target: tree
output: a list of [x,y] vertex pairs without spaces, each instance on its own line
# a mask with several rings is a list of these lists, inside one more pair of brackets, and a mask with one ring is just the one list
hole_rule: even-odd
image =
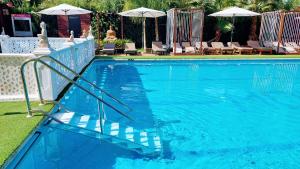
[[39,7],[40,7],[40,9],[48,8],[54,6],[64,3],[65,3],[87,9],[94,11],[105,12],[117,12],[122,11],[124,4],[124,0],[43,0],[43,1]]

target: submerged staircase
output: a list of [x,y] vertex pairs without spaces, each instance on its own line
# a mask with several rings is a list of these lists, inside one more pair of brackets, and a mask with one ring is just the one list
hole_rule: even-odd
[[107,120],[100,120],[96,115],[92,115],[81,114],[73,112],[66,111],[52,114],[52,118],[55,119],[50,122],[48,126],[69,131],[85,135],[93,138],[97,138],[117,145],[124,148],[131,150],[143,155],[159,155],[162,149],[161,138],[156,130],[140,130],[130,126],[124,125],[120,123]]
[[[142,130],[117,122],[111,121],[105,118],[106,113],[105,106],[113,110],[112,112],[116,113],[127,119],[132,120],[132,118],[119,107],[125,108],[131,112],[131,108],[110,94],[86,79],[79,74],[51,56],[43,56],[41,57],[32,59],[23,63],[21,67],[21,71],[27,107],[29,114],[35,112],[36,110],[31,109],[27,90],[26,81],[24,74],[24,69],[25,65],[31,62],[34,62],[35,70],[38,63],[43,65],[75,86],[86,93],[90,96],[95,98],[97,102],[97,112],[91,114],[73,111],[58,102],[54,101],[55,109],[52,113],[42,112],[49,117],[46,124],[50,127],[64,130],[84,135],[97,139],[103,140],[108,142],[138,153],[149,156],[158,155],[162,152],[162,144],[159,132],[155,129],[146,129]],[[74,75],[74,78],[69,78],[66,73],[61,72],[56,68],[43,60],[43,58],[47,59],[55,63],[56,66],[61,66],[70,73]],[[35,73],[41,102],[44,103],[41,90],[39,78],[36,70]]]

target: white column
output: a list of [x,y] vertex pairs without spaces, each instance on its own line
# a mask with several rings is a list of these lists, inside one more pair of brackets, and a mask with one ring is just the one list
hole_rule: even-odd
[[7,53],[9,46],[8,47],[8,42],[5,41],[8,41],[9,37],[9,36],[5,34],[4,26],[3,28],[2,26],[2,31],[0,35],[0,42],[2,53]]
[[[53,72],[48,68],[42,65],[38,65],[38,73],[41,85],[42,93],[44,99],[49,100],[54,100],[53,91],[52,74]],[[47,25],[43,22],[42,21],[40,25],[41,29],[41,34],[38,34],[38,40],[39,38],[38,46],[33,52],[33,54],[37,57],[43,56],[46,55],[52,55],[50,54],[54,51],[50,46],[48,40],[46,26]],[[50,63],[50,61],[48,60],[42,60],[48,63]]]

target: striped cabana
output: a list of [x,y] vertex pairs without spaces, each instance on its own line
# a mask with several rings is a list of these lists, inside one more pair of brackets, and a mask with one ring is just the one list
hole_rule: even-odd
[[272,12],[267,12],[262,14],[261,25],[259,39],[260,44],[268,47],[272,47],[278,54],[280,52],[280,48],[283,47],[287,46],[288,43],[295,43],[300,46],[300,12],[288,12],[278,11],[274,11]]
[[[174,8],[167,11],[167,23],[166,40],[166,44],[167,48],[171,48],[176,49],[176,43],[181,45],[183,41],[184,42],[190,42],[191,46],[195,46],[196,42],[200,42],[201,46],[200,48],[202,48],[203,29],[204,21],[204,13],[202,9],[180,9]],[[173,50],[174,55],[176,55],[176,50]]]

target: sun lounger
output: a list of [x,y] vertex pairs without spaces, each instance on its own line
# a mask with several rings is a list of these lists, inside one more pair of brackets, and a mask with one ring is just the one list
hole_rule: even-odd
[[287,42],[286,41],[285,46],[289,47],[293,47],[299,54],[300,52],[300,45],[299,45],[295,42]]
[[163,48],[162,43],[163,42],[158,41],[156,42],[152,42],[152,52],[158,54],[166,54],[166,49]]
[[174,46],[173,44],[173,48],[174,54],[176,50],[176,53],[182,53],[183,51],[183,49],[179,43],[176,43],[176,49],[174,49],[175,44]]
[[195,47],[191,46],[190,43],[191,42],[182,42],[182,46],[184,47],[185,51],[185,53],[196,53]]
[[204,54],[203,51],[203,44],[202,46],[202,50],[201,47],[201,42],[195,42],[195,47],[196,51],[202,54]]
[[281,54],[285,54],[286,53],[285,50],[281,44],[280,44],[278,48],[278,42],[264,42],[263,44],[267,47],[273,48],[274,51],[276,51]]
[[272,43],[273,49],[273,50],[277,51],[278,49],[278,53],[281,54],[298,54],[298,52],[294,47],[288,46],[284,46],[280,43],[278,48],[278,42],[274,42]]
[[124,52],[126,55],[129,54],[137,54],[137,50],[135,46],[135,43],[127,43],[125,44],[125,48]]
[[[201,47],[201,42],[195,42],[195,48],[196,48],[196,50],[200,50]],[[203,42],[202,42],[203,43]],[[202,44],[203,45],[203,44]]]
[[213,48],[219,49],[221,54],[227,53],[232,54],[233,54],[234,49],[231,47],[225,47],[222,42],[212,42],[211,44]]
[[241,47],[239,43],[237,42],[229,42],[227,43],[229,47],[233,47],[234,49],[234,53],[237,53],[241,55],[243,53],[245,53],[252,54],[253,50],[253,48],[247,47]]
[[197,42],[196,41],[195,46],[198,51],[200,51],[200,53],[205,54],[218,54],[220,52],[219,49],[216,49],[212,47],[209,47],[207,42],[202,42],[202,50],[201,47],[201,42]]
[[104,43],[103,49],[104,50],[102,50],[104,54],[113,54],[111,55],[115,54],[115,44],[109,43],[105,44]]
[[[263,43],[264,47],[271,48],[274,50],[272,51],[277,51],[278,47],[278,42],[274,42],[264,41]],[[284,53],[284,50],[280,44],[279,51],[278,53]]]
[[294,42],[288,42],[284,43],[283,49],[284,49],[286,53],[284,54],[299,54],[300,52],[300,47]]
[[272,51],[273,49],[269,47],[262,47],[260,46],[258,41],[253,41],[249,40],[251,41],[247,41],[247,45],[252,48],[253,48],[254,52],[258,52],[260,55],[264,52],[266,52],[272,54]]
[[293,47],[285,46],[284,49],[286,52],[285,54],[299,54],[300,52],[300,51],[296,49]]

